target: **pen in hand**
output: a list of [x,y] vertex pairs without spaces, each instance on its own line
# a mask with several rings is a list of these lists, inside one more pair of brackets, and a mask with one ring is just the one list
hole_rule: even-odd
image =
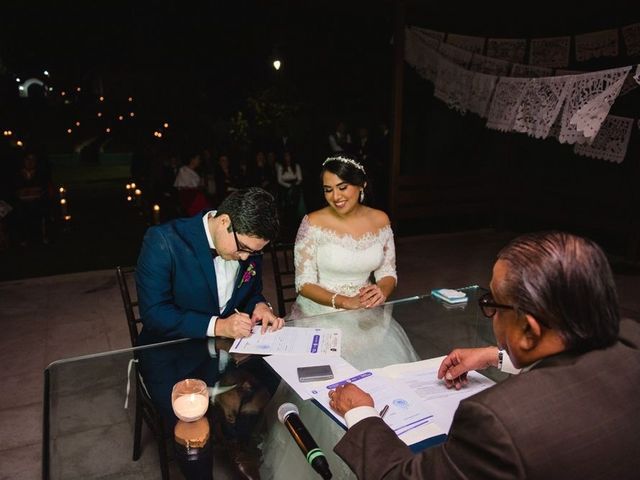
[[386,414],[387,413],[389,409],[389,405],[388,404],[384,406],[380,412],[380,418],[383,419]]

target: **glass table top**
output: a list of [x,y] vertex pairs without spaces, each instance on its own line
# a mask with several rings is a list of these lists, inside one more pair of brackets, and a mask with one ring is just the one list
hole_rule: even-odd
[[[210,386],[223,387],[228,384],[249,385],[253,396],[244,406],[250,406],[262,391],[267,405],[259,404],[256,417],[272,415],[273,407],[268,402],[279,404],[283,399],[303,402],[284,386],[279,384],[279,379],[259,357],[239,359],[227,354],[231,339],[181,339],[154,345],[115,351],[57,361],[48,366],[45,372],[45,391],[43,473],[45,478],[59,479],[86,478],[159,478],[158,457],[154,443],[143,425],[143,451],[139,461],[132,461],[132,451],[136,392],[132,373],[128,407],[124,408],[131,362],[135,357],[149,393],[172,429],[175,420],[170,405],[170,386],[185,378],[201,378]],[[373,309],[353,311],[343,311],[291,321],[285,325],[336,328],[342,329],[342,357],[360,370],[445,355],[454,348],[492,345],[494,341],[491,321],[480,314],[476,299],[486,290],[474,286],[463,289],[469,297],[468,302],[458,305],[449,305],[428,295],[398,300]],[[271,429],[282,426],[270,418],[253,421],[251,428]],[[224,419],[229,417],[229,405],[216,401],[212,406],[220,411],[224,431]],[[497,380],[505,376],[489,368],[488,375]],[[261,470],[262,476],[277,478],[277,473]],[[297,446],[291,441],[287,449],[297,450]],[[277,470],[277,464],[267,459],[267,463]],[[327,424],[335,423],[325,414]],[[333,445],[324,445],[323,450],[331,449]]]

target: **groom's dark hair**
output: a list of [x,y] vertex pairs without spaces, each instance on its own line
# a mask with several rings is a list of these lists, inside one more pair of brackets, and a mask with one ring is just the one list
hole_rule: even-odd
[[216,217],[226,213],[229,217],[236,233],[271,241],[277,238],[279,230],[279,224],[276,201],[272,195],[263,189],[255,187],[236,191],[223,200],[216,212]]

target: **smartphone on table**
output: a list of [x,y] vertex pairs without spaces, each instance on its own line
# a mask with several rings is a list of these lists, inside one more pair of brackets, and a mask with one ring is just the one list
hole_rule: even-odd
[[297,367],[298,378],[300,382],[308,382],[332,379],[333,377],[333,373],[330,365],[316,365],[318,366]]

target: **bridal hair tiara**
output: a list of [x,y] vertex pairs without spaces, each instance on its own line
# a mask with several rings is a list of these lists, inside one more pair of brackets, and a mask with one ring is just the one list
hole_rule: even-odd
[[366,175],[365,169],[363,165],[356,161],[350,158],[339,156],[335,156],[331,157],[328,157],[322,164],[322,166],[331,161],[337,161],[350,164],[356,168],[362,171],[362,173]]

